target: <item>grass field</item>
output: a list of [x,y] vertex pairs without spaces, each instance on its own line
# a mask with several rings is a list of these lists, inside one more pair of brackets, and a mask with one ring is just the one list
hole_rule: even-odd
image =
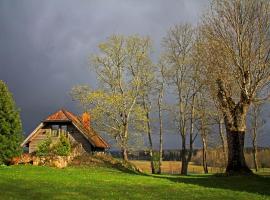
[[[169,174],[178,174],[180,173],[181,165],[181,161],[163,161],[162,164],[162,173]],[[151,166],[149,161],[135,160],[130,161],[145,172],[148,173],[152,172],[151,171]],[[195,174],[204,174],[203,166],[201,166],[190,163],[188,167],[188,173]],[[224,173],[225,169],[224,168],[214,167],[208,167],[208,170],[210,174],[213,173]],[[266,175],[270,174],[270,168],[260,168],[259,171],[260,175],[266,174],[264,175]]]
[[172,175],[150,176],[152,175],[138,175],[129,173],[125,173],[112,168],[96,167],[69,167],[64,169],[60,169],[45,167],[31,166],[20,166],[0,167],[0,200],[16,199],[26,200],[35,199],[171,199],[246,199],[270,199],[270,176],[238,177],[218,177],[210,175],[194,175],[183,177]]

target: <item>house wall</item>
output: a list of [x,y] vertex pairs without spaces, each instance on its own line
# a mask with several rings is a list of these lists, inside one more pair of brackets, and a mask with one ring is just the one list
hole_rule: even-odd
[[48,134],[50,134],[53,141],[57,141],[58,140],[58,136],[53,136],[51,126],[54,125],[67,125],[67,132],[69,133],[69,137],[72,143],[73,142],[81,143],[84,150],[89,153],[93,150],[94,150],[94,148],[88,140],[78,131],[76,127],[75,127],[70,123],[67,124],[63,123],[57,123],[59,124],[53,123],[47,123],[49,124],[45,124],[44,127],[38,130],[37,134],[33,137],[29,143],[29,153],[31,153],[37,150],[38,146],[42,141],[46,139]]
[[83,149],[87,152],[89,153],[93,150],[93,146],[91,144],[77,129],[77,128],[72,125],[68,126],[68,131],[70,134],[71,141],[72,140],[82,144]]
[[29,153],[30,153],[34,152],[37,148],[40,142],[41,142],[46,139],[47,135],[46,137],[46,130],[42,129],[40,129],[36,135],[29,144]]

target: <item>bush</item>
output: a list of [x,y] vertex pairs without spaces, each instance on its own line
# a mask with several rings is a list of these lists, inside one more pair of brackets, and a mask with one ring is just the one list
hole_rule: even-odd
[[36,155],[41,156],[46,156],[50,154],[51,152],[51,148],[52,140],[50,136],[46,136],[48,137],[43,141],[40,143],[39,144],[37,148]]
[[65,135],[61,134],[60,137],[60,138],[59,142],[56,143],[53,148],[54,148],[53,150],[55,155],[66,156],[68,156],[70,154],[71,150],[71,145],[69,140]]
[[36,153],[36,155],[41,156],[56,155],[63,156],[67,156],[70,154],[71,150],[71,145],[69,139],[63,134],[61,134],[59,139],[60,140],[53,144],[52,138],[49,136],[43,141],[39,144]]

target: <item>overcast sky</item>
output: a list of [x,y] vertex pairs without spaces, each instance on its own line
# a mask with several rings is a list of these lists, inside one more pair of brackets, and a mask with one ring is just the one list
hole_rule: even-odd
[[[97,45],[113,34],[138,34],[151,37],[154,42],[156,57],[160,49],[160,43],[169,28],[176,24],[188,22],[196,25],[202,13],[208,6],[208,0],[71,0],[4,0],[0,0],[0,79],[4,80],[13,94],[16,102],[21,111],[24,130],[26,134],[33,130],[38,123],[51,113],[62,107],[77,113],[80,111],[69,95],[72,86],[79,84],[85,84],[96,85],[96,76],[89,71],[88,56],[97,51]],[[166,141],[168,148],[170,143],[174,149],[179,145],[175,142],[179,136],[171,136]]]

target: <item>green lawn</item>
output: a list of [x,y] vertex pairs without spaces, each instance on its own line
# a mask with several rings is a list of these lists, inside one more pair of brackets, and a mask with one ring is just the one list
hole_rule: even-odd
[[11,199],[70,199],[171,199],[243,199],[247,200],[260,199],[270,199],[270,176],[238,177],[219,177],[208,175],[193,175],[186,177],[162,175],[162,176],[139,175],[122,172],[114,169],[98,167],[54,169],[56,168],[30,166],[12,166],[8,167],[0,167],[0,199],[6,200]]

